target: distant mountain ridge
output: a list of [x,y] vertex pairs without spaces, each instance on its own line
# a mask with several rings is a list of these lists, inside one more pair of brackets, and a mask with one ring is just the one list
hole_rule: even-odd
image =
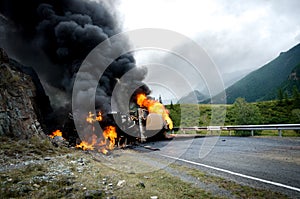
[[194,104],[195,102],[198,103],[202,103],[205,99],[209,98],[208,97],[199,91],[197,90],[195,90],[191,92],[187,95],[181,98],[177,103],[184,104]]
[[240,97],[245,98],[247,102],[263,101],[266,100],[276,99],[278,90],[280,89],[284,90],[289,93],[291,86],[286,86],[289,84],[299,85],[299,79],[296,78],[296,83],[292,81],[290,83],[291,76],[298,77],[300,76],[298,70],[300,62],[300,43],[286,52],[282,52],[279,56],[270,62],[258,69],[252,72],[231,86],[226,89],[227,101],[229,104],[234,102],[236,98]]

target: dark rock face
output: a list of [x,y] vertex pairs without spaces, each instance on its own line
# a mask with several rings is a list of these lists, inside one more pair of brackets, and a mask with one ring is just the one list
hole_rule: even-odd
[[44,117],[47,112],[51,112],[51,106],[48,97],[46,96],[38,78],[35,73],[31,68],[22,66],[9,58],[3,49],[0,49],[0,136],[3,135],[19,138],[27,138],[33,135],[45,136],[44,129]]

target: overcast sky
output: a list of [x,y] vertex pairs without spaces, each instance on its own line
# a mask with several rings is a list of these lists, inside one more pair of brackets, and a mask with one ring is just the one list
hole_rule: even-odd
[[197,41],[209,54],[220,68],[222,72],[235,70],[238,68],[256,68],[277,56],[279,52],[288,50],[295,45],[300,42],[300,0],[253,0],[249,1],[225,0],[212,0],[208,1],[196,0],[122,0],[119,8],[123,17],[125,30],[130,30],[138,28],[163,28],[173,30],[183,34]]
[[[246,71],[254,70],[270,61],[278,56],[280,52],[286,51],[300,42],[300,0],[253,0],[249,1],[243,0],[212,0],[208,1],[196,0],[121,0],[119,7],[123,21],[124,30],[131,30],[139,28],[162,28],[172,30],[185,35],[194,40],[203,48],[205,49],[219,69],[222,75],[234,72],[241,71],[240,74]],[[140,54],[136,54],[137,63],[143,62],[144,59],[151,59],[151,56]]]

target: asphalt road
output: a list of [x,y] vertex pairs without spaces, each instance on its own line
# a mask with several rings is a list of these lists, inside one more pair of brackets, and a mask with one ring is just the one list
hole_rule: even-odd
[[[263,187],[285,193],[296,198],[300,198],[300,138],[291,138],[271,137],[273,138],[249,137],[244,138],[238,137],[212,137],[208,138],[182,139],[176,139],[172,141],[167,141],[151,143],[151,147],[156,147],[161,150],[154,153],[159,156],[170,159],[179,158],[177,162],[191,166],[241,183],[253,186]],[[258,179],[248,179],[249,176]]]

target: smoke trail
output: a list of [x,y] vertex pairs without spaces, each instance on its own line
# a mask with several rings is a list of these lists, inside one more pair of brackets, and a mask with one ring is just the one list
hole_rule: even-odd
[[[33,66],[44,83],[47,91],[53,103],[58,103],[63,101],[60,94],[58,101],[54,97],[60,93],[66,97],[69,103],[74,77],[81,63],[91,50],[104,40],[121,31],[121,29],[117,23],[117,15],[112,3],[106,4],[103,2],[95,2],[80,0],[32,0],[28,1],[12,0],[0,0],[0,12],[8,21],[1,33],[6,35],[1,37],[1,45],[18,60],[25,64]],[[127,72],[132,69],[136,70],[132,82],[136,81],[141,82],[146,73],[145,69],[136,68],[134,57],[130,54],[126,54],[121,56],[110,65],[104,73],[100,80],[96,93],[96,107],[106,111],[110,111],[111,95],[114,87],[120,78]],[[127,41],[122,41],[119,46],[128,45]],[[149,89],[145,86],[142,88],[149,94]]]

